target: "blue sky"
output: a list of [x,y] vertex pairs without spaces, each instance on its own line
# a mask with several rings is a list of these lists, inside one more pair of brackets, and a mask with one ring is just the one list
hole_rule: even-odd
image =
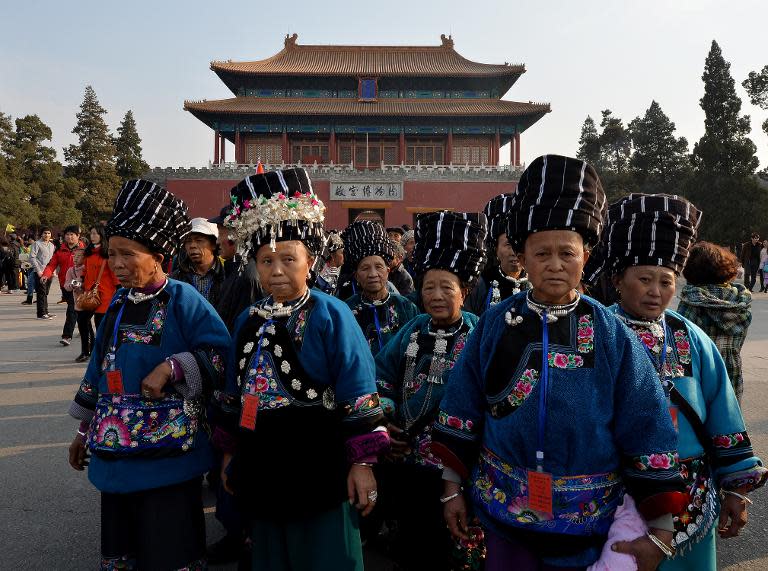
[[285,33],[299,33],[299,43],[438,45],[441,33],[453,34],[456,50],[467,58],[486,63],[525,63],[528,70],[504,98],[550,102],[554,111],[522,135],[522,158],[526,163],[542,153],[575,154],[581,124],[588,114],[599,120],[601,109],[610,108],[628,124],[656,99],[691,145],[703,135],[703,113],[698,104],[703,93],[702,70],[712,39],[720,43],[744,103],[742,111],[752,117],[752,134],[763,169],[768,163],[768,139],[759,127],[768,113],[750,105],[740,84],[749,72],[768,64],[765,24],[768,19],[768,1],[744,0],[726,3],[712,0],[578,1],[416,1],[356,2],[295,0],[281,3],[156,0],[134,0],[130,2],[29,0],[4,6],[0,36],[0,110],[15,117],[36,113],[54,130],[53,143],[62,159],[61,148],[75,140],[71,132],[86,83],[93,85],[113,130],[129,108],[135,113],[146,159],[153,166],[203,166],[213,157],[212,131],[182,109],[184,99],[221,98],[232,95],[209,68],[211,59],[249,60],[266,58],[281,50]]

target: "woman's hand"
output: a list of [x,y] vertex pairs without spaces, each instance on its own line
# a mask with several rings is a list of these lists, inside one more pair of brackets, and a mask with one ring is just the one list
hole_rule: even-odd
[[377,499],[377,484],[371,467],[357,464],[353,464],[349,472],[347,480],[348,496],[350,504],[354,504],[357,509],[362,510],[361,516],[366,516],[374,509]]
[[141,382],[141,393],[144,398],[158,399],[162,398],[165,394],[163,390],[167,383],[171,381],[172,375],[172,367],[167,361],[163,361],[152,370]]
[[227,470],[232,460],[233,454],[224,452],[222,456],[221,466],[220,473],[220,480],[223,487],[225,491],[231,495],[235,493],[228,487],[228,477]]
[[76,435],[69,447],[68,457],[69,463],[72,467],[74,469],[78,471],[83,471],[84,467],[88,465],[88,457],[84,440],[80,435]]
[[391,461],[399,461],[412,451],[406,435],[403,429],[391,423],[387,426],[390,436],[390,448],[385,457],[387,459]]
[[[612,546],[613,551],[630,555],[634,557],[637,563],[638,571],[655,571],[666,556],[653,541],[644,535],[632,541],[619,541]],[[650,532],[667,545],[670,546],[673,538],[672,532],[665,531],[651,528]]]
[[725,539],[738,536],[740,531],[748,522],[747,502],[738,497],[729,494],[725,494],[725,498],[722,504],[721,509],[718,526],[718,532],[721,538]]
[[456,493],[460,494],[444,504],[444,518],[451,534],[458,539],[465,540],[469,540],[468,525],[468,518],[466,502],[462,493],[460,484],[448,481],[444,481],[444,497],[450,496]]

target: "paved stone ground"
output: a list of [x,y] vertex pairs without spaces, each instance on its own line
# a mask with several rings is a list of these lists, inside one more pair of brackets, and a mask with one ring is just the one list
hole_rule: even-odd
[[[97,568],[99,543],[98,495],[83,473],[76,472],[67,465],[66,454],[77,423],[65,413],[85,367],[73,362],[79,351],[79,339],[75,338],[72,346],[66,349],[58,343],[64,318],[65,305],[55,305],[59,291],[55,285],[51,291],[51,310],[56,318],[50,321],[36,320],[34,307],[20,305],[22,295],[0,294],[0,530],[0,569],[26,570],[30,569],[83,570]],[[746,367],[745,414],[755,447],[764,457],[768,455],[768,295],[757,294],[754,306],[754,322],[744,352]],[[755,494],[750,524],[740,537],[719,545],[719,568],[729,570],[768,570],[768,492],[762,490]],[[221,536],[221,528],[212,516],[213,496],[206,492],[207,519],[209,539]],[[390,566],[370,557],[368,568],[382,571]]]

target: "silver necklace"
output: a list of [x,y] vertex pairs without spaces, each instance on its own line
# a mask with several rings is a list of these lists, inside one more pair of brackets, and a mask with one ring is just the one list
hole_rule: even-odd
[[167,276],[162,286],[156,291],[148,294],[134,291],[134,287],[130,289],[127,295],[127,299],[136,304],[152,299],[156,297],[164,290],[168,283],[168,279]]
[[273,300],[272,295],[260,305],[257,305],[250,308],[249,315],[257,314],[266,320],[287,317],[306,304],[310,296],[310,291],[308,288],[305,292],[296,302],[286,305],[281,302],[275,302],[269,303]]
[[387,295],[384,299],[380,300],[372,300],[368,301],[364,296],[364,294],[360,294],[360,299],[362,304],[369,307],[374,306],[378,307],[379,306],[386,305],[390,299],[391,295],[391,292],[387,291]]
[[533,290],[529,290],[526,296],[527,307],[541,317],[546,310],[547,316],[547,322],[556,322],[559,317],[563,317],[567,315],[575,309],[579,302],[581,297],[580,293],[576,291],[576,298],[571,302],[567,304],[553,305],[540,303],[533,300],[532,295]]

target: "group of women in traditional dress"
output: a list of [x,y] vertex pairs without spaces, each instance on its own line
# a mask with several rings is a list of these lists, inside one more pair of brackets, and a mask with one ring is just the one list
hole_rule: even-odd
[[[224,221],[245,259],[254,260],[265,297],[240,314],[231,336],[214,310],[190,285],[167,278],[161,269],[191,230],[184,204],[153,182],[129,181],[119,193],[108,227],[110,266],[121,284],[98,331],[91,360],[70,411],[81,423],[69,452],[70,465],[81,471],[90,461],[89,477],[102,494],[102,569],[204,569],[205,531],[201,499],[202,475],[213,467],[213,447],[220,451],[222,485],[233,496],[251,530],[253,570],[361,570],[363,565],[359,515],[369,516],[365,539],[388,536],[390,553],[403,569],[563,570],[568,569],[715,569],[715,531],[730,538],[746,523],[747,494],[764,483],[768,472],[753,452],[728,373],[716,346],[699,327],[668,308],[695,237],[701,213],[685,199],[664,195],[631,195],[608,208],[597,172],[582,160],[548,154],[531,162],[514,193],[492,199],[483,213],[438,212],[418,215],[409,261],[417,289],[408,299],[389,290],[387,277],[394,253],[383,225],[362,219],[330,238],[324,228],[324,208],[303,168],[250,175],[231,191],[232,209]],[[601,275],[610,277],[621,298],[608,309],[584,293]],[[334,253],[334,263],[315,264],[322,250]],[[328,294],[348,288],[345,300]]]

